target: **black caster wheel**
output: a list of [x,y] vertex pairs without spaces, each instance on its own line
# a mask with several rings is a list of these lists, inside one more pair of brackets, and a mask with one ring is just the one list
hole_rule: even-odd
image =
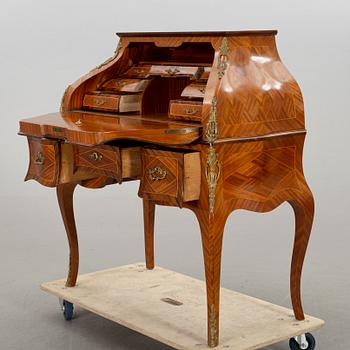
[[[316,346],[316,342],[315,339],[311,333],[307,333],[306,332],[304,340],[305,339],[307,343],[307,346],[305,342],[303,345],[303,343],[299,345],[298,341],[294,338],[291,338],[289,342],[290,349],[293,350],[314,350]],[[301,338],[297,337],[300,338],[297,340],[301,340]]]
[[74,311],[74,307],[72,303],[68,302],[67,300],[63,300],[62,303],[63,315],[66,321],[68,321],[72,320]]

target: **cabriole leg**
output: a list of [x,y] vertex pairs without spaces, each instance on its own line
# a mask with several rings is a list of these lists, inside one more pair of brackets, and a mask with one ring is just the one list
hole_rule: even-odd
[[77,184],[75,183],[69,183],[67,184],[58,185],[56,189],[58,201],[67,236],[69,245],[70,252],[69,265],[69,270],[67,279],[66,284],[67,287],[71,287],[75,286],[77,278],[78,273],[79,259],[79,251],[77,234],[74,215],[73,204],[73,196],[74,190]]
[[203,254],[204,260],[206,281],[207,299],[208,334],[208,346],[215,347],[219,344],[219,318],[220,296],[220,286],[221,264],[222,244],[224,228],[227,219],[227,215],[209,215],[208,211],[197,211],[196,215],[200,225],[201,233]]
[[295,198],[289,201],[294,210],[295,216],[295,235],[291,267],[290,284],[291,296],[294,313],[297,320],[305,320],[301,299],[301,277],[303,264],[310,236],[313,222],[314,212],[314,202],[312,194],[305,182],[301,191],[295,191]]

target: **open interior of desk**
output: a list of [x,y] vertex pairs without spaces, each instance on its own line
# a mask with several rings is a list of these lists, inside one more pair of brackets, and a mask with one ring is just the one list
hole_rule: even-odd
[[158,47],[153,43],[130,43],[118,61],[111,67],[100,74],[89,79],[78,87],[72,96],[69,110],[107,113],[112,116],[116,115],[121,116],[127,114],[139,115],[143,119],[149,118],[163,120],[167,119],[193,122],[199,124],[202,120],[202,106],[208,80],[214,58],[214,49],[210,43],[192,43],[186,42],[178,47]]

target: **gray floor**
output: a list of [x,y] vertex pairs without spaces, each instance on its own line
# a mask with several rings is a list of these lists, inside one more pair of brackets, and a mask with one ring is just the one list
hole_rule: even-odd
[[[66,276],[67,248],[65,235],[58,213],[54,190],[47,190],[32,182],[26,186],[37,186],[37,193],[43,197],[1,197],[1,268],[0,329],[1,349],[33,349],[37,350],[74,349],[171,349],[166,346],[79,308],[74,322],[65,322],[60,312],[57,299],[39,290],[40,283]],[[241,211],[232,215],[227,224],[224,244],[222,285],[227,287],[289,307],[288,273],[294,223],[291,209],[286,204],[268,214],[257,214]],[[95,191],[78,189],[76,195],[76,216],[80,235],[81,269],[82,273],[143,260],[142,220],[141,201],[136,195],[137,184],[128,184]],[[348,264],[348,248],[346,244],[330,249],[333,236],[317,232],[319,225],[317,219],[304,271],[303,288],[304,306],[307,313],[325,319],[328,324],[320,331],[315,333],[320,349],[348,349],[350,345],[348,334],[350,321],[349,308],[350,285],[347,274]],[[198,278],[204,278],[198,226],[192,213],[186,210],[162,207],[157,210],[156,241],[156,256],[158,264]],[[276,350],[289,349],[287,341],[267,348]]]

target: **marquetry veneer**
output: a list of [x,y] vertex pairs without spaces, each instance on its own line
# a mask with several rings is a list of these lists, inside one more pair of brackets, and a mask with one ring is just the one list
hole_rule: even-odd
[[[77,184],[90,188],[97,188],[127,180],[140,180],[139,196],[143,198],[146,264],[148,269],[154,268],[154,218],[156,205],[167,205],[187,208],[193,211],[199,221],[204,259],[207,299],[208,345],[215,348],[219,342],[220,271],[224,227],[229,214],[238,209],[244,209],[256,212],[269,212],[284,202],[289,202],[294,210],[296,222],[290,281],[291,298],[296,320],[304,320],[300,288],[302,267],[311,231],[314,212],[313,197],[303,174],[302,155],[305,136],[304,109],[302,94],[297,83],[280,59],[275,42],[276,31],[248,31],[244,32],[156,33],[122,33],[114,55],[68,87],[63,96],[60,112],[20,121],[20,134],[28,136],[30,153],[30,164],[26,179],[34,179],[46,186],[56,186],[58,199],[70,246],[70,266],[66,286],[73,287],[76,283],[79,259],[78,243],[73,210],[73,192]],[[138,108],[124,109],[122,101],[137,98],[139,103]]]

